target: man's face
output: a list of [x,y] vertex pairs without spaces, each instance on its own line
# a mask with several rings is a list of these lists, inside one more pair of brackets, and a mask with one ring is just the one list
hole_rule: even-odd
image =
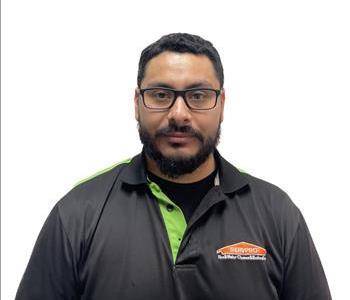
[[[136,88],[135,95],[135,117],[138,122],[141,142],[145,145],[145,152],[156,161],[162,172],[174,178],[186,173],[190,173],[206,160],[218,142],[220,131],[220,124],[223,119],[223,114],[225,95],[223,89],[214,108],[209,110],[197,111],[189,109],[180,95],[168,111],[155,111],[144,106],[140,94]],[[210,88],[220,90],[220,84],[218,80],[212,63],[206,55],[196,55],[189,53],[178,53],[166,51],[156,56],[148,62],[143,80],[140,89],[154,87],[167,87],[175,89],[202,88]]]

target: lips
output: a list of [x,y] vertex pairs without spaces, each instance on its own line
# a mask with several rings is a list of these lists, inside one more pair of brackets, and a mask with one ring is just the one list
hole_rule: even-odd
[[181,137],[179,138],[186,137],[191,137],[191,135],[187,133],[178,132],[174,132],[172,133],[167,134],[164,136],[171,137]]
[[165,136],[170,142],[175,143],[182,143],[186,142],[194,136],[192,135],[187,133],[177,132],[173,132],[171,133],[165,134]]

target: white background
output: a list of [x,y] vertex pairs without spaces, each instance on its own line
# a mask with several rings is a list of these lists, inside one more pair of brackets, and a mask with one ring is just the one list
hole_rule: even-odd
[[13,299],[38,234],[49,212],[57,201],[72,188],[76,182],[109,165],[137,154],[141,148],[133,114],[133,94],[136,83],[137,66],[141,50],[164,34],[175,32],[187,32],[197,34],[213,42],[221,55],[225,72],[225,85],[227,97],[220,150],[223,156],[237,166],[254,175],[276,184],[286,191],[304,214],[323,264],[335,300],[349,299],[349,202],[349,161],[350,41],[350,12],[347,1],[188,1],[94,1],[2,0],[2,7],[2,220],[2,251],[1,255],[2,299]]

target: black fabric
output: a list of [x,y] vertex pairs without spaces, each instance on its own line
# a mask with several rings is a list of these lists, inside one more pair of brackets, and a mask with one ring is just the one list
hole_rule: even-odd
[[45,223],[40,233],[30,259],[30,263],[27,268],[19,287],[16,299],[79,299],[79,290],[78,281],[77,262],[72,260],[74,257],[69,239],[66,233],[60,217],[58,204],[52,210]]
[[[241,173],[216,152],[219,164],[220,185],[212,187],[201,201],[188,224],[175,261],[173,260],[168,238],[158,203],[150,194],[147,184],[146,174],[141,155],[137,155],[127,164],[122,164],[105,173],[76,186],[55,205],[42,229],[16,295],[16,300],[96,300],[127,300],[150,299],[185,300],[243,300],[330,300],[331,296],[323,269],[309,231],[301,213],[285,192],[271,184],[245,173]],[[229,255],[222,258],[220,249],[244,243],[265,249],[264,260],[250,255]]]
[[183,184],[170,181],[164,179],[157,176],[151,172],[148,172],[148,176],[151,181],[155,182],[168,197],[173,202],[181,209],[184,214],[187,223],[189,222],[190,218],[201,200],[214,185],[214,180],[217,172],[217,168],[213,172],[203,179],[199,181],[191,183]]

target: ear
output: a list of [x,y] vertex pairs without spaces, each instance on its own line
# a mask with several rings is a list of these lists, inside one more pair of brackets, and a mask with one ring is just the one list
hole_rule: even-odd
[[139,120],[139,100],[140,96],[139,89],[137,88],[135,88],[134,101],[134,110],[135,118],[138,122]]
[[220,120],[220,124],[223,121],[224,117],[224,113],[225,97],[225,91],[223,87],[221,90],[221,95],[220,93],[219,100],[221,105]]

